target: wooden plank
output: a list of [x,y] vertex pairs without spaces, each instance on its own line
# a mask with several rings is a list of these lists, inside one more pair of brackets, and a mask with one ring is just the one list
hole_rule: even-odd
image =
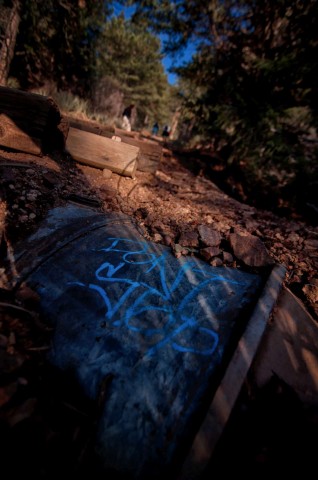
[[139,152],[137,166],[137,170],[154,173],[158,167],[162,157],[162,146],[155,142],[139,139],[139,132],[130,132],[110,126],[101,124],[95,121],[78,119],[67,116],[70,126],[75,128],[108,138],[115,136],[119,137],[123,143],[135,146],[139,148]]
[[275,265],[267,281],[263,291],[251,316],[245,331],[239,341],[230,363],[209,407],[208,411],[202,424],[194,439],[189,453],[178,476],[178,480],[199,480],[212,457],[215,448],[223,432],[242,387],[247,374],[251,366],[264,334],[268,325],[268,320],[275,306],[282,288],[283,281],[286,274],[286,268],[280,265]]
[[105,125],[103,125],[96,121],[90,120],[86,120],[75,118],[69,116],[67,117],[70,127],[76,128],[80,130],[86,131],[98,135],[102,135],[102,133],[107,137],[111,138],[115,133],[115,128],[111,126]]
[[66,143],[66,149],[75,160],[84,164],[102,169],[106,168],[114,172],[124,176],[134,177],[137,165],[137,160],[139,148],[119,142],[88,132],[80,130],[76,128],[70,127]]
[[[139,171],[155,173],[160,163],[162,157],[163,147],[157,143],[141,139],[136,136],[137,132],[127,132],[123,130],[115,128],[115,134],[115,135],[120,138],[122,142],[131,145],[138,147],[140,151],[138,156],[137,169]],[[110,137],[114,134],[107,131],[102,131],[101,135],[105,136]],[[133,136],[128,134],[133,133]]]
[[68,124],[62,116],[56,104],[52,98],[15,89],[0,86],[0,145],[7,148],[34,154],[38,155],[54,149],[64,149],[66,139],[68,132]]
[[134,138],[138,138],[139,136],[139,132],[133,131],[129,131],[117,128],[115,128],[115,135],[120,136],[124,136]]
[[261,389],[270,381],[274,372],[282,380],[288,384],[297,395],[303,404],[307,406],[318,406],[318,370],[317,366],[318,338],[318,325],[299,298],[294,295],[288,288],[283,287],[269,327],[266,332],[260,348],[257,353],[252,370],[252,375],[249,375],[256,387]]
[[154,173],[157,169],[161,160],[162,156],[162,146],[157,144],[135,138],[129,137],[124,134],[120,134],[116,133],[116,135],[120,137],[123,142],[138,147],[140,150],[138,157],[137,170]]

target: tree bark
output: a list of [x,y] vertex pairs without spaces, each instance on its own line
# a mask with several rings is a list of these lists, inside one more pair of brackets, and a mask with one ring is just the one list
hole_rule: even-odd
[[8,17],[7,25],[1,47],[0,48],[0,85],[6,85],[7,83],[8,76],[11,62],[14,54],[14,50],[20,21],[20,0],[12,0],[12,7]]
[[179,121],[181,114],[180,108],[178,108],[175,112],[172,119],[171,125],[170,138],[171,140],[175,138],[174,137],[176,130],[178,126]]

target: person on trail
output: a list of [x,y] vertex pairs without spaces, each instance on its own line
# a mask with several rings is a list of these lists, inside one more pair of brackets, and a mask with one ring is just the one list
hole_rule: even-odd
[[122,125],[123,129],[127,131],[131,131],[132,123],[132,119],[135,108],[135,106],[136,105],[132,104],[130,105],[124,109],[122,116]]
[[152,135],[157,135],[159,130],[159,126],[157,122],[155,122],[152,129]]
[[168,125],[165,125],[162,133],[162,136],[166,138],[169,137],[170,133],[170,129]]

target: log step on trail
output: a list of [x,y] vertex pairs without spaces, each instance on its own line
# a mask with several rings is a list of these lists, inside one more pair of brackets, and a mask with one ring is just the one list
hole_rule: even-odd
[[134,146],[139,148],[138,160],[136,169],[141,171],[154,173],[157,169],[160,163],[162,156],[162,146],[148,140],[145,140],[138,138],[138,132],[129,132],[110,126],[102,125],[97,122],[88,120],[83,120],[70,117],[67,117],[70,127],[76,128],[80,130],[92,133],[105,137],[111,138],[115,136],[120,138],[122,143]]
[[0,86],[0,146],[15,150],[33,154],[40,155],[56,149],[64,149],[69,126],[67,121],[61,114],[58,107],[51,97],[26,92],[16,89]]
[[[158,144],[138,139],[138,132],[127,132],[110,126],[102,125],[97,122],[81,120],[62,115],[57,105],[51,97],[0,86],[0,146],[9,149],[37,155],[49,153],[53,150],[67,150],[75,160],[81,163],[102,169],[106,168],[122,175],[134,177],[136,169],[148,172],[155,172],[161,159],[162,147]],[[115,135],[117,142],[112,139]]]
[[84,164],[102,169],[108,169],[118,174],[134,178],[137,165],[137,160],[139,148],[85,131],[70,127],[66,143],[66,149],[71,156],[77,161]]

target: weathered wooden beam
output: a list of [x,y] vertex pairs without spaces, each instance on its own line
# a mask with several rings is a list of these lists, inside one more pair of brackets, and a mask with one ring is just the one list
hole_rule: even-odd
[[224,375],[218,387],[204,419],[194,438],[193,443],[178,478],[180,480],[199,480],[204,472],[221,437],[236,403],[244,382],[255,358],[269,324],[269,320],[280,294],[286,273],[286,268],[277,263],[273,268],[242,335],[231,358]]
[[70,126],[108,138],[112,138],[114,136],[119,137],[123,143],[135,146],[139,148],[138,160],[137,165],[137,170],[154,173],[158,167],[162,157],[162,146],[155,142],[140,138],[138,132],[128,132],[124,130],[105,125],[102,125],[95,121],[87,120],[75,119],[69,116],[68,119]]
[[67,119],[69,123],[70,127],[96,134],[96,135],[100,135],[104,134],[104,136],[111,138],[115,133],[115,128],[107,125],[103,125],[96,121],[90,120],[86,120],[75,118],[67,115]]
[[66,149],[73,158],[77,161],[84,164],[102,169],[106,168],[114,172],[124,176],[134,177],[137,165],[137,159],[139,152],[139,148],[120,142],[115,141],[100,135],[70,127],[66,143]]
[[140,151],[138,157],[137,170],[154,173],[157,169],[161,160],[162,156],[162,146],[156,143],[145,140],[129,137],[123,134],[119,134],[119,136],[117,131],[116,135],[120,137],[123,142],[138,147]]
[[124,136],[134,138],[139,138],[139,132],[133,131],[129,131],[118,128],[115,128],[115,135],[120,136]]
[[0,86],[0,146],[11,149],[39,155],[53,150],[64,149],[69,127],[68,123],[61,114],[58,107],[52,98],[37,94],[26,92],[16,89]]

